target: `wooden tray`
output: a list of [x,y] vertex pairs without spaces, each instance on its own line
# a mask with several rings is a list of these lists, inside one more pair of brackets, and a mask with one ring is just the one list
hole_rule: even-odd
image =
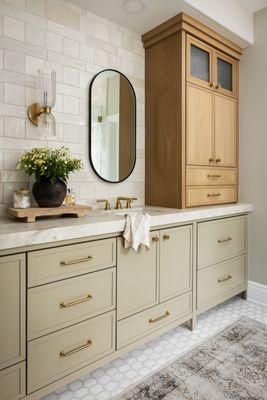
[[63,206],[52,208],[46,208],[36,207],[24,209],[20,209],[10,208],[8,210],[9,213],[20,219],[24,219],[27,222],[35,222],[36,217],[56,216],[69,215],[75,217],[81,217],[86,215],[88,211],[93,208],[89,206],[79,205],[74,205],[72,206]]

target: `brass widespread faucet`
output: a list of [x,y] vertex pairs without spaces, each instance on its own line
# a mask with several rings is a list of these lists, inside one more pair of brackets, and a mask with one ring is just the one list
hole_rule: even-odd
[[109,201],[106,199],[98,199],[97,202],[100,203],[104,203],[104,208],[105,210],[109,210],[111,209]]
[[115,209],[122,209],[122,206],[121,201],[126,201],[126,207],[124,208],[131,208],[134,200],[137,200],[137,198],[133,197],[121,197],[121,196],[117,198]]

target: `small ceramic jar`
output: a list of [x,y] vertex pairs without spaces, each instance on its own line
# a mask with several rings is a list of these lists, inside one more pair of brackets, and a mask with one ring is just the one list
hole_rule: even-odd
[[14,192],[14,208],[21,209],[30,208],[31,204],[30,203],[30,190],[26,189],[19,189]]

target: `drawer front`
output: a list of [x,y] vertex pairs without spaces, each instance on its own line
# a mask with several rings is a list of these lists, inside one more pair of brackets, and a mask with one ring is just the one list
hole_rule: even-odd
[[19,362],[23,361],[25,358],[25,351],[26,343],[25,334],[26,330],[25,323],[26,285],[25,254],[20,254],[18,255],[13,255],[0,258],[0,369],[2,369]]
[[218,187],[213,186],[209,187],[187,187],[186,192],[186,206],[189,207],[207,205],[232,203],[237,201],[237,190],[236,186],[222,187],[218,186]]
[[0,371],[0,400],[18,400],[26,396],[25,388],[26,386],[25,378],[26,380],[25,369],[25,363],[21,363]]
[[198,225],[198,269],[204,268],[204,267],[232,257],[240,255],[246,252],[246,216],[239,216],[241,217],[228,218],[212,221],[200,223]]
[[44,285],[34,288],[28,290],[28,334],[29,340],[39,337],[81,321],[111,310],[115,308],[116,280],[116,268],[112,268],[92,273],[50,284]]
[[107,239],[105,240],[101,240],[79,244],[63,246],[52,249],[48,249],[32,252],[28,254],[28,287],[31,287],[60,280],[71,277],[76,276],[101,269],[111,267],[116,265],[116,239]]
[[151,245],[149,250],[143,247],[138,249],[136,253],[132,248],[124,249],[123,238],[118,238],[118,255],[117,278],[117,318],[121,319],[141,311],[158,303],[158,241],[153,241],[153,237],[159,239],[159,232],[152,232],[150,236],[151,241]]
[[190,290],[192,283],[192,225],[160,230],[160,302],[167,300]]
[[236,185],[236,169],[228,169],[212,168],[208,168],[186,167],[186,184],[189,186],[196,186],[203,185],[207,186],[214,185]]
[[121,348],[135,341],[144,337],[154,331],[189,314],[192,312],[192,297],[191,293],[187,293],[176,298],[165,302],[164,303],[153,307],[140,313],[125,319],[117,323],[117,347]]
[[71,373],[115,351],[115,312],[111,312],[62,330],[33,341],[28,344],[28,390],[30,393]]
[[246,283],[246,256],[242,256],[221,263],[214,266],[208,267],[198,272],[198,288],[197,303],[198,309],[202,306],[206,304],[229,291],[234,289]]

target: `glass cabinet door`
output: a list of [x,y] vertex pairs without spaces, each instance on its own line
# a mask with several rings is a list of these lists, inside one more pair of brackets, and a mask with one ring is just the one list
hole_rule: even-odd
[[209,47],[193,38],[189,37],[187,42],[188,48],[187,46],[188,57],[187,76],[187,80],[196,84],[206,87],[211,87],[211,50]]
[[235,96],[236,92],[236,78],[235,80],[236,72],[236,61],[228,57],[218,53],[216,53],[216,63],[215,61],[216,69],[216,84],[215,88],[222,93]]

